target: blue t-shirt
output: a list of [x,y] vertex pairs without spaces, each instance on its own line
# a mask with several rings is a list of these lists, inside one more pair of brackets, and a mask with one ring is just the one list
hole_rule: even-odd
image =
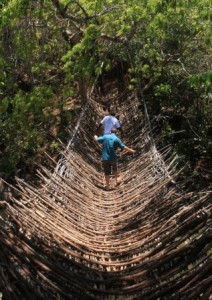
[[114,133],[109,133],[111,134],[105,134],[104,136],[100,136],[97,140],[99,143],[103,143],[102,156],[101,155],[102,160],[110,160],[114,161],[117,159],[116,150],[118,148],[123,149],[125,146],[122,142]]

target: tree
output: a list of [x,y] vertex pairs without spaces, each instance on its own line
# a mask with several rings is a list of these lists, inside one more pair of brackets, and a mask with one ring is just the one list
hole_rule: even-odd
[[[20,151],[20,155],[12,159],[13,163],[6,160],[5,165],[10,165],[10,172],[15,169],[21,159],[24,150],[26,155],[28,150],[34,148],[36,153],[44,142],[43,128],[49,128],[51,121],[51,111],[57,108],[62,112],[66,98],[75,95],[86,101],[87,90],[99,75],[103,76],[116,65],[124,65],[123,73],[130,79],[128,90],[141,89],[140,98],[147,106],[151,118],[157,117],[158,123],[164,132],[185,131],[180,135],[168,135],[167,139],[176,145],[176,150],[189,156],[192,149],[196,149],[192,155],[198,157],[204,151],[208,152],[211,146],[208,141],[207,137],[210,132],[210,118],[209,114],[211,97],[210,84],[211,80],[210,49],[210,0],[190,1],[163,1],[155,0],[147,1],[111,0],[93,1],[35,0],[30,1],[22,0],[2,1],[0,19],[2,40],[0,54],[1,121],[1,150],[3,154],[6,148],[11,155]],[[8,146],[14,137],[12,133],[17,132],[17,137],[20,130],[24,133],[26,141],[30,140],[30,132],[34,131],[33,135],[38,137],[33,147],[31,142],[17,145],[19,151]],[[27,115],[32,125],[27,127]],[[17,130],[13,130],[16,123],[20,123]],[[46,118],[46,111],[50,112]]]

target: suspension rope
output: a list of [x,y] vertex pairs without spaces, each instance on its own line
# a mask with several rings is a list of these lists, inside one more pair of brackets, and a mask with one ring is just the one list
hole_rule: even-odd
[[148,112],[146,103],[143,90],[141,83],[140,77],[137,70],[133,59],[132,58],[132,47],[128,39],[125,40],[125,44],[127,51],[128,55],[131,66],[135,74],[137,82],[137,88],[141,98],[141,100],[143,104],[144,109],[144,113],[147,124],[149,131],[150,139],[153,150],[153,152],[155,159],[160,161],[162,164],[162,168],[168,178],[170,178],[172,183],[176,185],[176,183],[170,175],[165,164],[164,165],[164,161],[161,157],[161,156],[157,150],[154,139],[151,125],[150,118]]

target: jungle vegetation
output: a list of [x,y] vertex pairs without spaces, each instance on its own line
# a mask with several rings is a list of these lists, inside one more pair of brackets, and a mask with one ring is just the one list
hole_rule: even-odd
[[[171,145],[179,155],[182,163],[187,163],[187,171],[190,176],[197,177],[207,181],[210,175],[211,139],[212,132],[211,121],[211,84],[212,80],[211,61],[211,0],[205,0],[90,0],[30,0],[2,0],[0,6],[0,32],[1,38],[0,61],[0,177],[9,180],[16,175],[25,176],[32,171],[34,163],[41,161],[45,150],[55,155],[60,149],[59,139],[66,140],[66,129],[72,127],[80,106],[86,99],[86,92],[93,84],[97,76],[103,77],[114,72],[117,82],[122,84],[121,76],[128,77],[125,88],[131,91],[141,88],[142,92],[141,102],[145,100],[152,124],[160,130],[164,138],[162,143]],[[67,109],[67,104],[70,99],[79,99],[79,108]],[[102,90],[103,97],[106,91]]]

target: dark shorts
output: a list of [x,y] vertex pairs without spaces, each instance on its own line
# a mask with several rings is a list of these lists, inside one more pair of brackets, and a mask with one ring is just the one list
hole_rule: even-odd
[[104,173],[106,176],[111,175],[112,172],[116,172],[117,170],[117,162],[115,161],[109,161],[103,160],[102,162]]

